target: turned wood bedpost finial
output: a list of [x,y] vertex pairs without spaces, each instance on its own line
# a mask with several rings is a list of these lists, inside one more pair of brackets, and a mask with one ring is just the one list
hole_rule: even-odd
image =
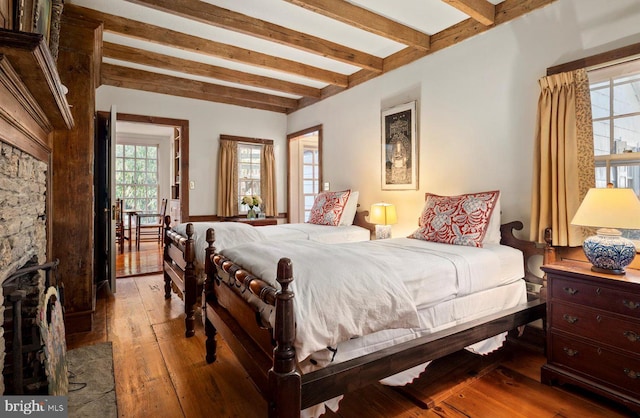
[[273,366],[269,373],[269,417],[299,417],[301,404],[301,379],[296,367],[296,353],[293,345],[295,338],[294,294],[289,287],[293,279],[293,270],[291,260],[287,258],[281,258],[278,263],[276,279],[282,288],[276,295],[276,317],[274,331],[274,337],[276,344],[273,355]]
[[[556,262],[557,260],[556,248],[553,245],[553,238],[552,229],[553,228],[549,227],[544,229],[544,239],[546,244],[544,249],[543,264],[550,264]],[[547,276],[545,272],[543,275],[543,282],[542,286],[540,290],[540,298],[543,300],[547,300]]]
[[214,267],[212,264],[211,257],[215,252],[215,248],[214,244],[215,240],[215,230],[212,228],[208,228],[206,232],[206,240],[208,244],[205,250],[205,266],[204,266],[206,274],[212,273]]
[[281,258],[278,263],[276,279],[282,288],[276,295],[276,318],[283,319],[275,323],[274,337],[277,343],[274,361],[274,370],[279,373],[295,370],[295,351],[293,347],[293,343],[295,338],[295,321],[293,307],[293,301],[294,295],[289,286],[293,280],[293,270],[291,260],[287,258]]
[[185,286],[184,295],[185,311],[186,315],[185,320],[186,329],[185,336],[190,337],[195,334],[195,306],[197,299],[197,282],[195,268],[195,241],[193,237],[195,230],[192,223],[188,223],[186,229],[187,239],[184,246],[185,274],[184,284]]

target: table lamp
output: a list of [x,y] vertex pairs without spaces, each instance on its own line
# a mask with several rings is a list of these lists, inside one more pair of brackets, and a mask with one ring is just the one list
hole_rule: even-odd
[[387,203],[376,203],[371,205],[369,217],[369,222],[375,224],[376,239],[383,239],[391,237],[391,225],[397,223],[396,209],[394,205]]
[[625,274],[624,268],[632,262],[636,253],[636,249],[632,241],[621,236],[621,232],[614,228],[635,229],[640,229],[640,202],[632,189],[624,188],[592,188],[587,193],[571,222],[572,225],[586,226],[599,228],[596,235],[586,238],[583,244],[583,249],[587,258],[592,264],[592,270],[597,272],[620,275]]

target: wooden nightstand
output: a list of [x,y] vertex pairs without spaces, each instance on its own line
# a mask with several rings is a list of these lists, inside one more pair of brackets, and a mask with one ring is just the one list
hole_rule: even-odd
[[254,226],[258,226],[277,225],[278,222],[276,218],[259,218],[251,219],[239,217],[232,218],[224,218],[220,221],[229,222],[240,222],[249,224]]
[[546,384],[561,383],[570,383],[620,402],[640,413],[640,271],[628,269],[625,276],[617,276],[591,272],[591,263],[564,261],[542,267],[548,278],[547,323],[547,364],[541,368],[541,381]]

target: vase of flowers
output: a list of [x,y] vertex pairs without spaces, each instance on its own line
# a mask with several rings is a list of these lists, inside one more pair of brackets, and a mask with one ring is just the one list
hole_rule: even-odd
[[241,200],[241,204],[248,206],[247,217],[249,219],[257,219],[256,208],[263,203],[260,196],[254,195],[251,196],[244,196]]

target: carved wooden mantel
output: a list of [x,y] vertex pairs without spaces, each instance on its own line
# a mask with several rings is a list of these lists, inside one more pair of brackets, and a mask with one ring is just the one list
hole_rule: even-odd
[[0,139],[28,153],[41,160],[48,162],[51,151],[51,141],[49,135],[54,129],[73,129],[74,122],[55,63],[41,34],[18,32],[0,29],[0,129],[3,133]]

